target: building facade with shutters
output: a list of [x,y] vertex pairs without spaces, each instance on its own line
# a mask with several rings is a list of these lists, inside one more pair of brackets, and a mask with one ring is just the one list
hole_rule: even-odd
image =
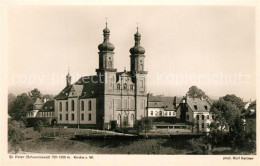
[[66,77],[67,85],[55,98],[55,115],[57,118],[57,123],[63,125],[71,125],[102,129],[109,129],[112,122],[116,122],[118,126],[133,127],[135,121],[147,115],[147,86],[146,77],[148,72],[144,70],[145,58],[145,49],[140,44],[141,36],[138,30],[134,36],[135,44],[130,50],[130,71],[117,72],[117,70],[114,65],[115,58],[114,55],[114,45],[109,41],[110,31],[107,27],[103,31],[104,41],[98,47],[99,51],[98,55],[99,61],[98,69],[96,69],[96,75],[82,77],[72,85],[70,72]]

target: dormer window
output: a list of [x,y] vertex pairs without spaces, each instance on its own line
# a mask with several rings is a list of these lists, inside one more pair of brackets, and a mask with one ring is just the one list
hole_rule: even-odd
[[208,110],[208,108],[205,104],[204,108],[207,110]]
[[194,105],[194,107],[197,111],[197,105]]

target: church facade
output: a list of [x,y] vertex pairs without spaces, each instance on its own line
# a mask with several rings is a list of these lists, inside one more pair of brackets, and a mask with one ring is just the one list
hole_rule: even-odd
[[133,127],[135,121],[147,116],[147,78],[146,80],[147,72],[144,68],[145,60],[145,49],[140,44],[141,36],[138,30],[134,36],[135,44],[130,50],[130,71],[126,71],[118,72],[114,65],[115,58],[114,57],[114,45],[109,41],[110,31],[107,27],[103,31],[104,41],[98,47],[99,51],[98,55],[99,59],[99,65],[97,70],[96,68],[96,75],[88,76],[84,76],[74,83],[71,83],[71,77],[69,73],[66,77],[67,85],[55,98],[55,115],[57,118],[57,123],[61,125],[65,125],[82,126],[92,128],[105,129],[109,129],[112,122],[116,123],[119,126]]

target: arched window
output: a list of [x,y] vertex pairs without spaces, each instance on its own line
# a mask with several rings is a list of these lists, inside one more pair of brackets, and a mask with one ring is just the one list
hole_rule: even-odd
[[59,106],[60,111],[62,111],[62,101],[61,103],[60,101]]
[[74,100],[72,100],[71,103],[71,108],[73,112],[74,110],[74,105],[75,107]]
[[66,111],[68,111],[68,102],[66,102]]
[[127,84],[125,82],[123,86],[124,90],[127,90]]
[[120,84],[117,84],[117,90],[120,90]]
[[84,101],[81,101],[81,110],[84,111]]
[[90,100],[89,100],[88,105],[88,109],[90,112],[92,108],[92,104]]

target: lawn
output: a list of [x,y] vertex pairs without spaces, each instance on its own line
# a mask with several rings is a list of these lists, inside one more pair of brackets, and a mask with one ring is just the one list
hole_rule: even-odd
[[[186,139],[174,138],[142,139],[132,138],[124,139],[112,138],[103,139],[102,137],[99,139],[75,139],[74,137],[75,133],[82,135],[122,135],[121,133],[117,133],[106,131],[101,131],[88,129],[60,128],[44,128],[41,134],[43,137],[40,138],[40,134],[31,128],[27,128],[25,132],[27,140],[23,141],[19,146],[21,150],[20,152],[35,153],[60,154],[172,154],[191,154],[185,147],[186,143]],[[251,154],[247,152],[241,151],[233,152],[231,148],[225,147],[215,148],[212,152],[212,154]],[[13,153],[12,150],[8,152]]]

